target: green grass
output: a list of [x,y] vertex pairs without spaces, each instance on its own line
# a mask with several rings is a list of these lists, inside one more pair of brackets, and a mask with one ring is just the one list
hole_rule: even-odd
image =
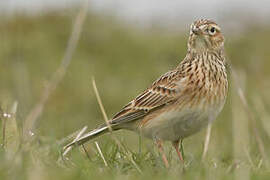
[[[64,54],[76,13],[70,9],[61,13],[51,13],[44,15],[31,17],[20,15],[10,18],[0,18],[0,105],[4,112],[11,113],[14,102],[18,102],[17,112],[10,118],[1,117],[1,140],[4,121],[5,121],[5,147],[0,146],[0,179],[144,179],[148,178],[159,179],[270,179],[269,161],[270,147],[270,80],[270,53],[268,43],[270,39],[270,27],[247,26],[246,30],[237,35],[226,34],[226,53],[241,80],[236,83],[243,88],[248,105],[248,111],[243,105],[237,93],[235,81],[231,77],[230,86],[230,92],[224,109],[213,125],[208,154],[205,160],[201,162],[205,134],[205,130],[184,140],[186,160],[184,165],[179,162],[176,154],[168,142],[164,145],[170,164],[170,169],[165,169],[156,149],[152,141],[144,138],[140,142],[137,134],[126,131],[120,131],[113,134],[122,143],[122,148],[117,145],[109,133],[97,139],[108,166],[106,167],[93,141],[85,145],[88,155],[80,148],[76,148],[68,155],[69,160],[64,162],[59,161],[62,146],[56,142],[86,125],[91,129],[104,122],[91,83],[91,78],[94,76],[107,113],[110,117],[163,73],[177,65],[185,55],[188,31],[178,33],[156,27],[147,29],[142,29],[124,24],[110,17],[103,17],[93,14],[89,14],[85,22],[79,43],[75,52],[71,63],[63,80],[52,94],[43,111],[42,116],[38,119],[35,134],[31,143],[21,142],[22,130],[26,116],[38,101],[46,85],[58,67]],[[258,132],[258,136],[262,141],[266,157],[260,152],[254,131],[254,127]]]

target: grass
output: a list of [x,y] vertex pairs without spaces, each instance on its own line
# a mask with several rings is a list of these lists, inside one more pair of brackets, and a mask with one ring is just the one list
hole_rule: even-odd
[[[1,120],[0,179],[116,179],[180,179],[269,179],[270,175],[269,163],[270,145],[270,97],[269,93],[270,61],[270,52],[268,47],[270,27],[253,26],[249,25],[238,35],[226,34],[226,52],[235,70],[235,75],[230,74],[230,92],[224,109],[218,118],[213,124],[207,153],[203,162],[201,161],[206,130],[184,140],[186,160],[184,165],[179,162],[176,154],[168,142],[164,146],[171,166],[169,170],[165,168],[152,141],[144,138],[139,138],[138,134],[126,131],[121,131],[111,134],[105,135],[74,150],[68,154],[68,160],[62,161],[61,156],[62,147],[66,142],[59,141],[71,133],[86,126],[89,130],[104,122],[102,113],[97,102],[95,93],[92,87],[92,76],[96,78],[96,85],[109,118],[125,104],[145,88],[160,75],[178,64],[185,54],[188,32],[172,32],[163,28],[142,29],[122,23],[112,18],[89,13],[85,21],[77,47],[65,75],[48,99],[41,114],[38,119],[32,136],[28,137],[26,142],[22,137],[26,117],[34,106],[39,102],[45,87],[59,67],[66,50],[68,40],[78,13],[74,10],[66,10],[60,13],[50,13],[39,16],[18,15],[11,18],[1,17],[0,22],[0,116]],[[265,154],[262,153],[261,145]]]

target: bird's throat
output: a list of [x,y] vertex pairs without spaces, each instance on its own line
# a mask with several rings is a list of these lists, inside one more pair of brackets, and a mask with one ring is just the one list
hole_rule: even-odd
[[195,52],[200,54],[208,50],[208,46],[207,43],[204,38],[200,37],[196,38],[194,45],[195,45],[194,50],[197,51]]

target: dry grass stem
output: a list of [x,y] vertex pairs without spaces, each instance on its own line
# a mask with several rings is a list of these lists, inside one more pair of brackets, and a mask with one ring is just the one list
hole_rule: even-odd
[[[73,142],[76,142],[83,134],[87,129],[87,126],[84,126],[81,130],[77,135],[75,139],[74,138]],[[70,146],[68,148],[64,148],[65,150],[62,155],[64,158],[68,152],[74,147]]]
[[105,159],[105,158],[101,150],[97,141],[95,141],[95,144],[100,155],[103,160],[104,163],[107,168],[108,164]]
[[264,144],[259,134],[258,129],[256,122],[256,120],[253,113],[252,114],[248,104],[242,88],[240,87],[239,82],[239,78],[236,72],[233,68],[231,68],[232,76],[235,83],[234,83],[236,87],[238,95],[240,98],[242,104],[246,113],[247,113],[249,122],[251,123],[251,128],[252,126],[253,130],[258,147],[259,150],[261,155],[263,158],[267,167],[269,167],[269,164],[268,157],[266,154]]
[[106,123],[109,128],[110,132],[112,132],[112,129],[108,119],[108,117],[106,113],[105,109],[101,100],[99,93],[97,89],[96,83],[94,77],[92,77],[92,84],[95,94],[96,97],[100,108],[102,112],[104,119]]
[[260,169],[262,165],[263,161],[263,159],[260,159],[259,163],[258,164],[257,169]]
[[[232,124],[233,132],[233,155],[236,163],[237,162],[241,162],[245,161],[246,157],[244,152],[247,147],[248,147],[250,143],[249,142],[249,124],[247,120],[247,114],[244,109],[242,105],[241,99],[240,99],[238,94],[234,93],[233,95],[232,108]],[[233,85],[233,89],[237,89],[237,90],[241,88],[241,90],[245,88],[246,78],[246,76],[244,72],[240,71],[238,73],[238,78]],[[250,170],[245,168],[241,168],[237,171],[236,171],[234,175],[235,179],[243,179],[247,180],[250,179]]]
[[86,148],[85,147],[83,143],[82,146],[82,147],[88,159],[91,160],[91,159],[88,153]]
[[[12,106],[10,112],[10,113],[3,112],[3,111],[0,107],[0,117],[2,120],[2,139],[3,141],[2,146],[5,147],[6,147],[7,143],[8,143],[6,139],[7,137],[8,136],[8,138],[13,137],[14,137],[13,141],[9,143],[14,144],[18,143],[20,142],[15,142],[19,140],[19,134],[16,119],[16,115],[18,103],[19,102],[15,101]],[[14,149],[17,147],[13,146]],[[8,135],[7,134],[8,132]]]
[[2,121],[2,145],[1,143],[2,147],[5,147],[5,133],[6,129],[5,131],[6,123],[6,118],[4,114],[5,114],[1,107],[0,108],[0,118]]
[[252,96],[253,98],[253,102],[255,110],[260,114],[260,119],[262,123],[262,127],[264,131],[264,133],[265,131],[268,137],[269,140],[270,136],[270,126],[269,119],[270,115],[266,109],[265,104],[263,102],[262,97],[261,97],[258,95],[254,95]]
[[100,97],[96,84],[94,78],[92,78],[92,83],[96,97],[99,104],[99,108],[100,107],[103,114],[104,119],[106,123],[109,128],[110,133],[111,131],[111,136],[120,149],[122,149],[127,155],[127,156],[132,163],[138,171],[138,172],[142,173],[141,169],[139,167],[134,160],[133,161],[132,155],[129,151],[124,148],[118,139],[114,136],[112,132],[113,132],[109,122],[108,117],[106,113]]
[[253,162],[249,152],[247,148],[244,148],[245,153],[250,164],[253,169],[255,169],[256,168],[254,163]]
[[6,145],[5,141],[6,143],[5,136],[6,128],[5,130],[6,124],[6,120],[4,117],[2,120],[2,139],[3,143],[2,141],[2,147],[5,148],[5,143]]
[[53,91],[55,90],[59,83],[63,78],[72,59],[72,56],[75,50],[78,43],[84,21],[85,21],[88,8],[88,2],[89,1],[85,0],[75,20],[75,21],[71,35],[67,44],[67,47],[63,57],[60,65],[44,89],[42,94],[41,95],[40,99],[27,116],[24,124],[23,131],[23,136],[24,140],[28,139],[29,135],[31,135],[33,130],[36,125],[36,122],[38,118],[39,118],[43,111],[44,107]]
[[83,129],[80,129],[76,131],[61,139],[56,142],[59,146],[62,146],[68,142],[70,142],[72,138],[74,140],[78,134]]

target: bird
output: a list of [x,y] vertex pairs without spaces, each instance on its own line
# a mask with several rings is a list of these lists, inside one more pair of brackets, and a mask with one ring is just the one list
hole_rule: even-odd
[[105,133],[122,129],[134,131],[145,137],[153,139],[159,150],[162,155],[162,159],[166,167],[170,167],[163,149],[163,141],[170,141],[174,147],[181,162],[183,162],[183,152],[179,150],[179,144],[182,143],[183,139],[192,135],[198,132],[212,122],[216,118],[223,108],[227,97],[228,85],[224,44],[225,40],[220,28],[214,20],[204,19],[200,19],[193,22],[190,27],[189,36],[187,44],[187,52],[185,58],[179,63],[175,69],[169,71],[161,76],[146,89],[126,105],[107,122],[97,128],[84,135],[75,141],[65,146],[65,148],[77,145],[80,145]]

